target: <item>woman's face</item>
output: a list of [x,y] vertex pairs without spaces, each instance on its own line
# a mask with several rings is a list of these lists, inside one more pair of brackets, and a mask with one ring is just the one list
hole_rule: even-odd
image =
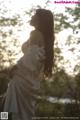
[[39,19],[36,13],[35,15],[33,15],[31,19],[30,24],[31,25],[35,27],[38,27],[39,21]]

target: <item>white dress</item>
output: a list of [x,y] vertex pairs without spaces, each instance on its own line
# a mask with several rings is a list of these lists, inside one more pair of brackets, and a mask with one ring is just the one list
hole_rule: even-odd
[[[4,106],[4,110],[2,111],[7,112],[16,113],[18,117],[19,120],[32,120],[32,116],[34,115],[35,111],[35,106],[36,100],[40,87],[40,81],[43,76],[43,72],[44,66],[43,62],[45,58],[45,56],[44,47],[40,47],[37,45],[28,46],[27,49],[25,46],[27,45],[23,45],[23,48],[26,48],[26,51],[23,56],[17,63],[17,68],[14,72],[14,75],[12,79],[9,84],[9,86],[7,90],[5,103]],[[37,40],[36,34],[35,37]],[[39,32],[38,30],[36,33]],[[37,34],[42,34],[40,33],[39,33]]]

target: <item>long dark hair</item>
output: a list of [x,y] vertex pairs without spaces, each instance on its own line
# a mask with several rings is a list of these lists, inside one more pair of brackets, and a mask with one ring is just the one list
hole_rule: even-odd
[[54,42],[54,34],[53,36],[54,32],[54,28],[53,15],[51,11],[44,9],[37,9],[36,11],[36,15],[37,15],[39,19],[39,23],[38,28],[42,33],[44,37],[45,52],[46,60],[45,58],[44,67],[44,73],[47,77],[52,75],[53,60],[54,56],[54,52],[53,48]]

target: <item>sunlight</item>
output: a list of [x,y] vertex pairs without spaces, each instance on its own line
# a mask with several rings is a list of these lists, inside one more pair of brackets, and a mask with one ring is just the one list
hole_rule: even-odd
[[[14,16],[18,14],[20,15],[22,23],[23,23],[22,25],[18,27],[12,28],[13,30],[13,35],[17,37],[17,38],[20,42],[20,47],[21,49],[21,45],[26,41],[27,41],[30,35],[30,33],[33,29],[34,28],[30,26],[29,23],[26,22],[29,21],[31,18],[28,16],[26,15],[25,17],[25,13],[24,11],[30,10],[32,6],[35,6],[35,9],[37,5],[42,7],[43,9],[45,5],[45,2],[48,0],[34,0],[34,3],[33,0],[5,0],[7,1],[3,0],[0,0],[0,2],[3,1],[4,1],[4,6],[6,6],[2,9],[6,9],[5,8],[9,11],[3,15],[5,15],[5,17],[9,17],[10,18],[12,16]],[[65,65],[66,69],[67,69],[71,71],[74,68],[75,64],[75,55],[73,55],[69,50],[68,52],[68,47],[66,46],[65,45],[67,39],[69,35],[72,35],[72,30],[70,29],[66,29],[62,31],[57,35],[58,45],[61,49],[63,57],[64,55],[64,60],[67,61],[71,62],[70,63],[69,65],[69,63]],[[60,4],[54,4],[54,0],[49,0],[51,1],[46,8],[47,9],[48,9],[55,13],[63,13],[64,15],[65,11],[65,7],[73,7],[76,5],[74,4],[64,4],[66,5]],[[21,52],[21,55],[18,56],[18,60],[20,58],[22,54]],[[80,37],[80,34],[78,34],[74,36],[78,36],[79,35]],[[76,47],[76,49],[79,49],[79,47]],[[18,49],[16,50],[15,48],[16,52]],[[6,29],[8,29],[7,27]],[[70,66],[71,64],[71,68]]]
[[[17,30],[17,33],[21,44],[26,41],[29,37],[30,31],[33,29],[28,25],[30,24],[26,24],[29,19],[30,21],[30,18],[29,17],[24,15],[24,11],[27,10],[28,10],[32,7],[30,6],[35,6],[39,5],[43,8],[45,6],[45,2],[48,0],[42,0],[44,1],[39,0],[35,0],[35,2],[32,1],[34,0],[28,0],[30,1],[24,0],[8,0],[4,1],[5,5],[8,10],[8,14],[7,12],[6,16],[9,17],[12,15],[19,14],[21,15],[22,22],[23,20],[23,25],[21,29],[20,27],[21,31],[18,32]],[[54,4],[54,0],[50,0],[52,1],[48,4],[47,9],[50,9],[51,11],[56,13],[57,11],[57,13],[60,12],[64,13],[64,12],[66,5],[64,5]],[[1,1],[3,0],[0,0]],[[73,5],[72,6],[73,8]]]
[[[77,36],[74,32],[74,35],[72,29],[68,28],[70,29],[66,29],[60,32],[57,36],[58,45],[61,50],[62,54],[62,55],[64,58],[65,63],[66,63],[64,67],[68,74],[73,75],[73,73],[75,65],[80,63],[78,59],[79,55],[80,57],[80,51],[79,53],[80,47],[79,43],[78,45],[74,44],[70,46],[66,45],[66,42],[69,36],[72,35],[73,35],[75,40],[76,40],[76,37],[77,39],[80,35],[80,32],[78,32]],[[71,49],[75,49],[75,51],[73,52],[69,50]]]

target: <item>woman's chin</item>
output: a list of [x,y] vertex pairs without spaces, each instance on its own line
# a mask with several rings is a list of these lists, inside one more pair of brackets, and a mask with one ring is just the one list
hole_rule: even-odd
[[30,22],[30,25],[35,27],[35,23],[32,19]]

